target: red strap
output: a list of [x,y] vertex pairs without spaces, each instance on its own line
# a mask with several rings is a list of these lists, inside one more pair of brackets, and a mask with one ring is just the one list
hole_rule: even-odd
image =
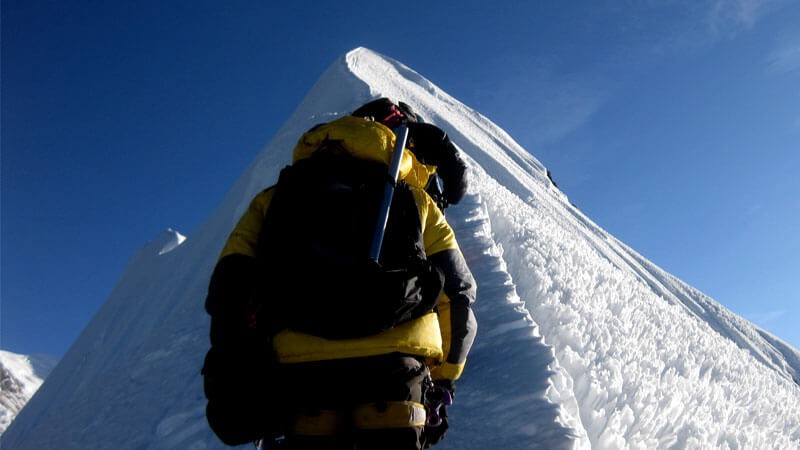
[[394,105],[392,105],[391,113],[383,119],[379,121],[388,127],[393,129],[402,122],[401,121],[406,117],[401,110]]

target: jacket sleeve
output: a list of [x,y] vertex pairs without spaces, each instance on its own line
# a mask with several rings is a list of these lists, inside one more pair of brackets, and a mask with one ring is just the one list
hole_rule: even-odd
[[445,198],[450,205],[459,203],[467,191],[468,185],[468,179],[466,175],[467,167],[466,163],[462,158],[460,153],[453,143],[447,137],[446,139],[443,152],[446,154],[438,168],[438,173],[442,180],[444,185],[444,194]]
[[440,310],[440,322],[443,333],[443,342],[446,358],[442,365],[433,369],[432,373],[433,379],[441,379],[458,380],[465,366],[467,357],[475,338],[477,330],[477,321],[471,307],[476,297],[476,283],[459,249],[452,249],[443,251],[431,256],[432,262],[441,269],[445,276],[444,296],[448,301],[443,301]]
[[206,312],[212,317],[211,337],[212,345],[219,344],[220,337],[231,333],[231,329],[240,329],[247,326],[249,307],[255,293],[257,276],[256,248],[260,231],[272,193],[269,189],[257,195],[230,234],[212,274],[205,303]]
[[431,372],[434,379],[458,380],[465,366],[467,357],[477,333],[477,321],[471,307],[475,300],[477,288],[475,280],[458,246],[453,230],[446,221],[444,216],[426,193],[425,206],[421,210],[421,218],[423,218],[423,235],[429,259],[444,274],[444,294],[440,300],[439,313],[445,355],[445,359],[440,366],[432,367]]
[[431,124],[423,123],[410,123],[409,127],[411,134],[411,148],[420,162],[437,167],[437,173],[443,184],[443,195],[448,205],[457,204],[463,198],[468,187],[468,180],[466,176],[467,166],[458,149],[443,130]]

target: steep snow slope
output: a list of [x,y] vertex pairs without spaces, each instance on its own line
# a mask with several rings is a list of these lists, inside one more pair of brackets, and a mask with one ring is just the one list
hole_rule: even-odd
[[410,103],[426,120],[444,128],[468,155],[473,180],[466,200],[446,211],[479,283],[477,313],[481,328],[453,409],[453,429],[441,449],[608,448],[710,447],[793,448],[800,446],[800,388],[791,380],[798,372],[797,351],[773,338],[764,339],[761,332],[705,296],[654,266],[585,218],[549,180],[544,167],[487,118],[465,106],[404,65],[360,47],[332,63],[286,123],[240,178],[221,205],[191,237],[167,253],[159,254],[172,239],[159,238],[135,255],[109,299],[3,438],[10,448],[101,448],[110,441],[120,448],[222,448],[205,425],[199,369],[207,343],[208,320],[201,308],[208,278],[224,239],[255,193],[274,181],[300,134],[311,126],[346,113],[380,94]]

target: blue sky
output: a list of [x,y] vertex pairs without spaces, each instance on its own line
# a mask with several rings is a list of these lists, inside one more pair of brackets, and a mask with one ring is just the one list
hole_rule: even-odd
[[2,2],[2,109],[0,267],[0,347],[14,352],[63,354],[109,294],[135,250],[170,226],[188,236],[203,221],[335,58],[360,45],[405,63],[452,95],[492,119],[549,168],[559,186],[585,214],[647,258],[758,325],[800,348],[797,282],[800,277],[800,150],[800,4],[791,1],[717,0],[622,2],[413,2],[377,4],[342,1],[324,5],[300,0],[277,6],[269,2],[49,2],[30,0]]

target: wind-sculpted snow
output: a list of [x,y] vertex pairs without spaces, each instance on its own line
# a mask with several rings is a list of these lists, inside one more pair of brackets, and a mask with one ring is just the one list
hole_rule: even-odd
[[514,282],[507,272],[501,249],[494,243],[491,226],[481,195],[469,194],[459,205],[448,208],[448,220],[454,227],[462,250],[479,283],[478,300],[474,308],[479,322],[479,334],[469,360],[469,371],[458,385],[456,406],[451,409],[453,428],[451,436],[441,445],[441,449],[555,449],[590,448],[580,420],[569,375],[558,365],[552,348],[545,343],[535,323],[517,294]]
[[594,246],[576,236],[563,221],[536,197],[525,201],[493,183],[487,176],[479,186],[493,193],[484,197],[499,245],[503,247],[512,277],[516,280],[518,293],[541,328],[546,340],[555,347],[558,361],[573,376],[575,394],[581,409],[581,419],[595,448],[694,448],[707,446],[737,448],[795,448],[800,440],[800,393],[796,384],[760,363],[758,357],[739,347],[729,337],[718,334],[708,322],[690,314],[679,304],[667,301],[631,270],[621,270]]
[[756,328],[695,289],[668,274],[608,234],[577,210],[550,180],[543,165],[490,120],[455,99],[405,65],[360,47],[337,60],[322,76],[288,120],[246,170],[216,210],[184,243],[175,232],[160,237],[136,253],[108,300],[3,437],[3,448],[24,449],[42,448],[199,449],[224,448],[206,426],[200,370],[207,345],[208,318],[202,307],[210,273],[227,235],[256,193],[275,181],[299,136],[313,125],[346,114],[373,97],[386,96],[409,103],[424,119],[445,129],[466,155],[470,169],[470,189],[464,201],[446,211],[479,285],[475,309],[480,328],[451,412],[452,429],[438,449],[515,449],[800,448],[800,388],[795,382],[800,366],[797,350]]

